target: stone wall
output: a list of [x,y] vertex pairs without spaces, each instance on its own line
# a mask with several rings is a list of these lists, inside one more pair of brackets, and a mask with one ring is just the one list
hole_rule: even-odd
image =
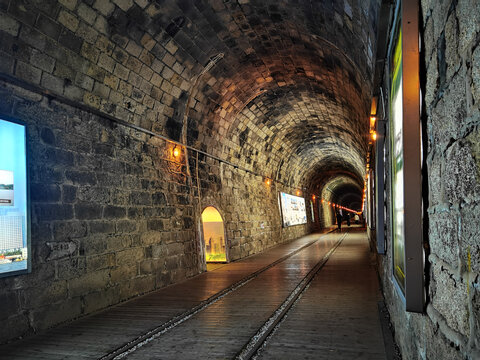
[[473,0],[445,1],[423,1],[421,5],[423,23],[421,28],[424,47],[422,56],[425,70],[421,75],[425,110],[423,119],[427,142],[423,144],[426,152],[427,177],[424,189],[424,203],[427,207],[427,214],[424,220],[427,236],[425,243],[426,310],[424,314],[406,313],[402,302],[391,282],[391,242],[387,240],[387,256],[382,259],[381,270],[386,299],[396,330],[396,338],[405,359],[480,359],[480,293],[479,289],[480,259],[480,223],[478,219],[480,194],[480,150],[479,145],[480,105],[480,2]]
[[1,341],[58,324],[195,275],[204,269],[201,257],[199,226],[201,212],[206,205],[215,205],[224,216],[230,260],[240,259],[307,232],[307,225],[282,229],[276,191],[293,191],[265,185],[262,178],[204,156],[190,151],[190,177],[186,176],[183,154],[178,158],[172,157],[172,145],[161,139],[59,101],[55,97],[43,95],[9,83],[0,82],[0,117],[10,117],[27,123],[32,221],[32,274],[0,279],[1,320],[4,325],[0,334]]

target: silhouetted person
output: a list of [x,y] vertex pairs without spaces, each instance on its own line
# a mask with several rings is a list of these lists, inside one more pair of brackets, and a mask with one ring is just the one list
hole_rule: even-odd
[[341,230],[342,216],[340,213],[340,212],[337,211],[336,213],[337,225],[339,230]]
[[348,226],[350,226],[350,215],[347,211],[345,215],[346,221]]

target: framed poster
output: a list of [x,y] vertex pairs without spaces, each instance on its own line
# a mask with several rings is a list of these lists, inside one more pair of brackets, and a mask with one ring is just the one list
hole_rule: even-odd
[[399,1],[396,14],[397,20],[394,24],[389,55],[390,63],[390,115],[391,193],[392,205],[391,209],[392,247],[392,257],[393,281],[399,293],[405,301],[406,311],[423,312],[425,299],[424,282],[424,257],[422,233],[422,153],[420,111],[419,48],[419,7],[418,0],[404,0]]
[[280,200],[282,213],[283,225],[285,227],[303,224],[307,223],[307,219],[305,203],[305,199],[301,197],[295,196],[286,193],[280,192]]
[[26,129],[25,125],[10,121],[0,119],[0,166],[0,277],[8,276],[28,272],[30,268],[30,235],[27,166],[26,139]]

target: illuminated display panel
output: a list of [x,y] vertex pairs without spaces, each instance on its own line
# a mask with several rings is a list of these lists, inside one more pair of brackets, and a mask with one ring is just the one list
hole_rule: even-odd
[[391,72],[392,85],[391,88],[391,111],[392,167],[392,215],[393,237],[393,268],[394,276],[402,292],[405,293],[405,260],[404,256],[405,252],[404,215],[404,165],[403,142],[403,99],[402,92],[403,88],[402,79],[402,35],[401,30],[399,30],[392,61]]
[[204,209],[202,217],[203,230],[205,245],[206,262],[227,262],[226,256],[225,239],[225,234],[223,220],[219,212],[213,207],[211,206]]
[[0,277],[29,272],[29,230],[28,207],[27,178],[26,153],[26,130],[24,125],[0,119],[0,234]]
[[303,224],[307,223],[307,218],[306,211],[305,202],[304,198],[280,192],[280,199],[282,212],[283,224],[284,227]]

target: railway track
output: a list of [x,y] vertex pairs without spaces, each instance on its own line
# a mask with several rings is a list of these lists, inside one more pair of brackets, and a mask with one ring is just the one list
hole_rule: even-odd
[[[327,233],[295,250],[258,270],[243,278],[194,307],[157,327],[146,332],[141,335],[117,348],[113,351],[99,358],[99,360],[114,360],[126,358],[131,354],[148,344],[150,344],[170,331],[213,305],[226,296],[231,294],[243,287],[264,273],[317,243],[329,233]],[[238,353],[236,359],[248,359],[252,358],[272,331],[278,324],[295,302],[306,289],[316,274],[318,273],[341,243],[347,234],[346,232],[316,264],[298,283],[298,284],[285,300],[273,313],[270,317],[258,330],[243,347]]]

